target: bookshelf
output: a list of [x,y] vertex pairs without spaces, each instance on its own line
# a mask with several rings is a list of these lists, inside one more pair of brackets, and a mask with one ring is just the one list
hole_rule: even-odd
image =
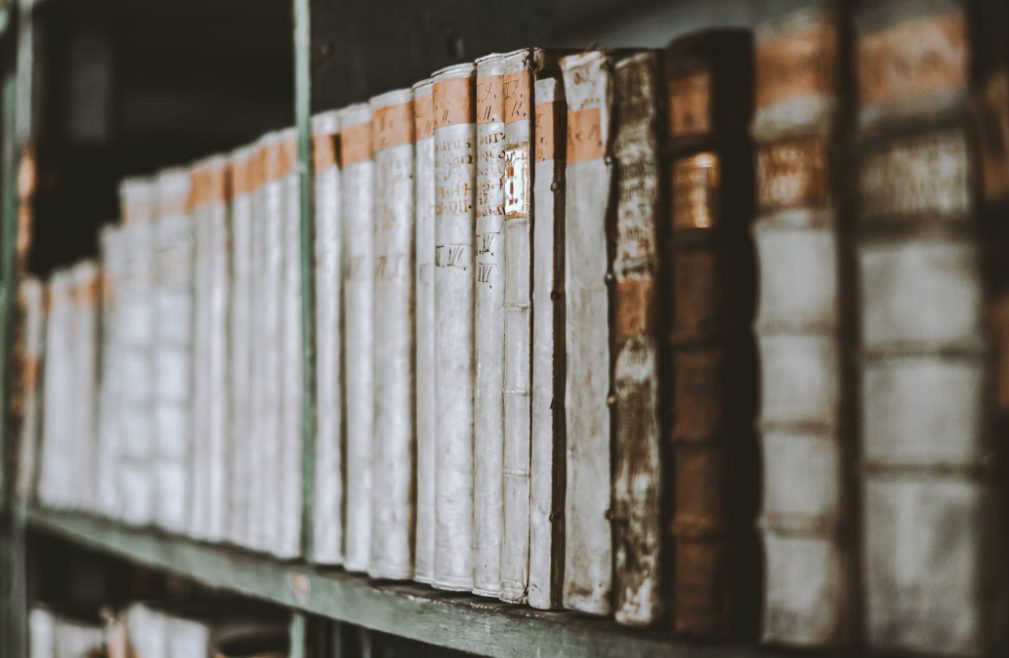
[[[638,631],[568,612],[542,612],[468,595],[450,594],[411,584],[378,581],[297,563],[286,563],[226,546],[209,545],[147,529],[132,528],[87,515],[43,510],[11,496],[11,483],[3,481],[3,521],[12,529],[0,541],[0,568],[14,579],[2,598],[2,655],[23,655],[25,618],[24,535],[34,533],[56,536],[75,545],[189,579],[206,586],[273,603],[291,610],[291,658],[305,658],[308,630],[314,618],[329,619],[456,650],[497,657],[528,656],[534,646],[538,656],[718,658],[798,655],[795,651],[759,646],[689,642],[658,631]],[[528,44],[580,48],[595,43],[604,46],[661,46],[682,33],[712,25],[750,25],[771,13],[817,0],[516,0],[511,3],[475,3],[464,0],[434,0],[414,5],[397,16],[384,15],[383,3],[364,0],[291,0],[293,59],[293,114],[299,130],[299,169],[301,176],[303,290],[312,286],[309,239],[312,233],[311,197],[310,118],[313,112],[338,106],[423,77],[442,65]],[[0,205],[2,216],[2,292],[0,312],[4,371],[2,400],[7,398],[13,294],[16,287],[15,250],[18,216],[17,175],[19,153],[36,139],[40,127],[33,125],[36,66],[32,11],[61,8],[76,17],[92,11],[123,21],[137,20],[137,13],[116,11],[129,1],[95,0],[89,4],[58,0],[16,3],[9,0],[0,7],[0,65],[3,75],[3,138]],[[305,421],[303,443],[306,501],[312,500],[312,424]],[[312,322],[305,322],[305,389],[312,391]],[[307,394],[304,418],[313,420],[312,395]],[[193,11],[199,0],[187,0],[177,12]],[[310,502],[303,511],[306,530],[312,517]],[[266,122],[284,114],[276,111],[263,117]],[[310,303],[304,305],[305,318],[313,317]],[[7,460],[10,451],[5,442],[1,451]],[[243,11],[229,2],[233,14]],[[147,0],[137,6],[155,6]]]

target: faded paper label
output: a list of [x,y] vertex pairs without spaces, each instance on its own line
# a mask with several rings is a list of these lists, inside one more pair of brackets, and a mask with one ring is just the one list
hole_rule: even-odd
[[758,202],[761,208],[770,209],[817,205],[827,201],[827,191],[825,145],[822,138],[816,136],[781,142],[764,147],[759,151],[757,160]]
[[505,202],[505,213],[507,218],[528,215],[529,180],[528,144],[524,144],[516,148],[505,150],[505,182],[504,186]]
[[755,51],[755,103],[757,108],[765,108],[789,99],[804,96],[832,96],[835,92],[835,82],[837,39],[836,29],[830,25],[821,25],[810,29],[757,44]]
[[900,23],[868,34],[861,38],[857,46],[859,98],[863,106],[914,98],[964,88],[967,83],[966,28],[962,11],[954,11]]
[[600,121],[600,111],[598,107],[568,111],[567,150],[567,156],[568,164],[603,158],[604,154]]
[[435,114],[435,128],[450,125],[472,123],[473,101],[473,77],[461,77],[441,80],[437,80],[433,86],[433,102]]
[[341,167],[345,168],[353,164],[371,159],[372,155],[371,148],[371,125],[368,121],[343,128],[340,133],[341,137],[340,154]]
[[504,109],[504,121],[508,122],[529,118],[531,109],[531,101],[529,94],[532,89],[531,74],[527,69],[520,72],[503,75]]
[[553,102],[537,104],[535,110],[535,158],[536,162],[554,159],[555,155],[555,124],[554,120],[555,106]]
[[372,120],[372,127],[373,149],[377,151],[413,142],[413,119],[412,102],[406,102],[377,108],[373,111]]
[[433,98],[431,94],[416,95],[413,103],[416,138],[418,140],[433,136],[434,127],[433,116]]

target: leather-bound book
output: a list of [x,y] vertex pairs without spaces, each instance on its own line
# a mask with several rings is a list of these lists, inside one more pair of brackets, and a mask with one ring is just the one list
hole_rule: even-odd
[[971,71],[977,65],[970,26],[978,3],[915,1],[864,3],[856,17],[855,57],[858,106],[858,266],[860,309],[860,366],[863,487],[864,627],[870,647],[962,655],[994,655],[993,639],[1007,628],[995,602],[1005,584],[997,576],[1004,555],[994,549],[1006,516],[996,514],[995,445],[1002,442],[993,432],[992,348],[985,316],[989,308],[979,227],[981,181],[976,118],[971,102]]
[[435,367],[435,308],[434,285],[435,229],[435,163],[432,82],[428,79],[414,85],[415,162],[415,351],[416,475],[415,580],[430,583],[433,577],[435,525],[436,433],[434,391]]
[[476,145],[475,264],[474,275],[475,297],[474,320],[475,379],[474,402],[474,541],[474,593],[495,597],[501,594],[501,570],[503,514],[504,422],[503,412],[504,352],[504,258],[504,164],[505,134],[502,54],[490,54],[476,61],[475,103],[477,140]]
[[667,53],[669,217],[666,263],[671,299],[666,301],[670,385],[666,394],[675,485],[672,511],[672,593],[670,610],[676,631],[705,638],[747,633],[758,606],[756,543],[753,521],[756,503],[756,445],[753,426],[756,393],[753,339],[751,329],[754,300],[753,248],[749,236],[752,207],[752,154],[747,133],[752,107],[752,42],[750,34],[739,29],[703,32],[673,42]]
[[563,508],[565,481],[564,347],[565,343],[564,296],[564,231],[565,221],[564,192],[566,113],[562,82],[555,77],[535,81],[534,97],[535,105],[533,196],[533,243],[532,304],[533,308],[530,461],[528,604],[534,608],[549,609],[560,607],[563,580],[564,538]]
[[855,638],[856,568],[857,543],[853,533],[857,499],[850,473],[855,453],[851,417],[852,380],[847,353],[852,316],[851,289],[853,278],[848,264],[844,150],[845,13],[839,3],[827,3],[789,12],[757,26],[755,34],[755,113],[752,132],[757,145],[757,217],[753,232],[758,254],[758,307],[755,325],[760,352],[761,400],[759,415],[763,472],[763,502],[759,523],[765,556],[763,634],[764,641],[806,646],[851,643]]
[[339,117],[337,111],[331,110],[313,116],[313,188],[316,231],[314,238],[316,309],[316,335],[317,421],[315,451],[315,497],[313,509],[313,558],[316,563],[330,565],[341,564],[343,557],[343,502],[344,498],[343,443],[342,296],[342,245],[340,203],[341,197],[338,140]]
[[567,109],[567,137],[565,237],[565,350],[566,479],[563,604],[567,608],[595,615],[609,615],[612,611],[612,599],[611,455],[609,296],[607,277],[609,270],[608,228],[612,206],[612,61],[603,50],[564,57],[561,61]]
[[231,153],[229,170],[230,210],[229,220],[231,265],[229,305],[229,431],[230,469],[228,479],[230,486],[227,541],[239,546],[251,547],[250,528],[250,512],[251,490],[255,481],[254,474],[255,454],[252,442],[253,424],[253,328],[253,294],[254,169],[258,152],[255,146],[245,146]]
[[371,467],[373,442],[374,394],[373,296],[374,292],[374,166],[371,150],[371,108],[363,102],[340,110],[341,205],[341,220],[345,260],[343,277],[344,359],[346,410],[346,500],[344,565],[350,571],[367,571],[371,547]]
[[193,389],[194,303],[194,224],[187,207],[190,187],[189,170],[181,168],[161,170],[157,177],[157,209],[154,232],[156,283],[155,346],[156,401],[155,413],[157,505],[156,524],[171,532],[202,532],[201,518],[191,514],[190,504],[193,484],[199,480],[200,462],[193,462],[193,449],[199,441],[191,437],[194,403]]
[[471,64],[460,64],[437,71],[433,76],[435,167],[435,249],[434,272],[435,304],[435,437],[436,446],[434,586],[449,590],[470,591],[474,584],[474,417],[474,243],[476,162],[475,67]]
[[615,283],[611,330],[613,351],[614,431],[613,454],[613,521],[615,572],[615,615],[618,622],[629,625],[651,625],[659,619],[661,595],[662,474],[659,395],[660,339],[657,320],[658,236],[665,210],[660,193],[662,189],[660,131],[664,126],[660,102],[664,88],[657,52],[647,51],[620,58],[615,62],[613,76],[615,117],[613,147],[616,206],[613,238],[612,271]]
[[413,577],[415,486],[415,432],[413,358],[414,296],[414,118],[411,89],[393,90],[371,100],[374,163],[375,280],[375,407],[372,473],[372,520],[370,576],[391,579],[408,579]]

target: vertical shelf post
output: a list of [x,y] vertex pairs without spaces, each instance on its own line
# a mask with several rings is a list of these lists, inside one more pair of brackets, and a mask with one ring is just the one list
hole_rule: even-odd
[[[311,113],[310,0],[293,0],[293,11],[295,83],[295,114],[297,125],[297,157],[300,199],[300,248],[302,355],[302,524],[302,554],[307,561],[312,561],[314,550],[313,544],[314,468],[316,411],[315,378],[315,316],[313,236],[314,230],[311,140]],[[309,621],[304,612],[293,611],[290,631],[290,658],[308,658],[307,628]]]

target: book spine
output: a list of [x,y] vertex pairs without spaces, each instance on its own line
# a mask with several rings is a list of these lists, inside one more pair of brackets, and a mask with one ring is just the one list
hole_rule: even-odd
[[201,441],[190,441],[191,405],[200,391],[193,391],[194,289],[194,222],[186,207],[190,184],[190,173],[184,169],[169,169],[159,173],[157,182],[158,210],[155,227],[157,305],[155,326],[157,403],[156,413],[157,469],[157,523],[164,529],[175,532],[184,532],[191,520],[199,530],[201,517],[191,518],[188,497],[193,476],[200,468],[190,468],[191,448]]
[[567,108],[567,132],[565,254],[566,381],[565,386],[566,439],[565,558],[563,600],[567,608],[591,614],[608,615],[612,610],[612,530],[609,515],[611,504],[611,452],[609,303],[607,229],[611,204],[612,170],[610,151],[612,81],[610,61],[603,52],[594,51],[561,59]]
[[380,348],[375,352],[375,387],[374,454],[372,464],[372,538],[369,574],[377,578],[408,579],[413,577],[414,495],[415,436],[413,350],[414,295],[414,121],[411,89],[391,91],[372,100],[372,134],[375,169],[375,342]]
[[501,594],[501,562],[503,515],[504,424],[503,411],[504,323],[504,192],[503,187],[505,139],[502,55],[493,54],[476,61],[476,172],[475,297],[474,342],[476,369],[474,400],[474,593],[495,597]]
[[659,359],[656,302],[658,231],[662,209],[660,194],[659,99],[658,65],[655,53],[640,53],[619,60],[614,67],[614,144],[616,198],[615,247],[612,269],[615,282],[615,310],[611,327],[613,350],[614,425],[613,526],[615,554],[615,614],[617,622],[629,625],[651,625],[659,617],[662,472],[661,468],[659,414]]
[[251,484],[253,480],[252,464],[253,372],[254,360],[252,338],[253,328],[253,274],[252,269],[254,218],[253,163],[257,153],[254,147],[246,147],[232,153],[230,170],[231,180],[230,226],[231,246],[231,293],[229,297],[230,350],[229,357],[230,428],[229,519],[228,540],[238,546],[251,547],[249,510]]
[[[99,233],[102,280],[102,293],[101,360],[98,409],[99,456],[97,477],[98,497],[98,512],[110,518],[119,518],[120,502],[117,482],[122,437],[120,421],[121,399],[121,353],[118,329],[120,324],[119,293],[124,258],[123,235],[119,228],[107,225]],[[28,442],[34,441],[35,428],[28,423],[35,423],[40,401],[27,397],[22,429],[24,450],[20,456],[23,462],[18,487],[23,496],[30,488],[33,454]],[[40,304],[42,290],[30,290],[38,283],[29,284],[26,280],[25,299]],[[32,337],[31,330],[43,331],[40,319],[32,317],[32,307],[28,305],[29,342]],[[35,353],[34,366],[29,360],[28,371],[37,370],[41,353]]]
[[884,3],[862,9],[857,16],[855,50],[859,98],[858,239],[863,457],[865,632],[870,647],[964,655],[990,655],[989,639],[999,625],[994,618],[991,552],[995,490],[987,463],[991,450],[985,305],[974,193],[978,176],[974,114],[969,105],[967,4],[952,2]]
[[757,497],[754,425],[756,380],[752,325],[754,271],[752,245],[748,235],[752,211],[752,154],[745,130],[751,119],[752,42],[748,32],[728,29],[685,38],[671,45],[667,65],[670,129],[670,227],[667,262],[672,282],[668,330],[671,422],[669,428],[674,472],[672,539],[674,544],[671,610],[676,631],[696,637],[720,637],[751,632],[742,626],[745,616],[757,610],[755,512]]
[[347,416],[346,471],[350,476],[347,480],[344,566],[351,571],[367,571],[371,541],[371,481],[374,405],[373,301],[374,281],[373,163],[371,149],[371,111],[367,105],[359,104],[344,109],[340,115],[341,133],[341,167],[343,239],[346,258],[344,265],[344,342]]
[[565,483],[564,340],[564,191],[566,112],[562,85],[557,79],[547,78],[535,81],[535,166],[533,180],[533,264],[532,303],[533,307],[530,472],[530,523],[528,604],[535,608],[552,609],[561,606],[564,548],[563,504]]
[[87,511],[96,511],[96,484],[95,477],[99,455],[97,449],[97,398],[99,356],[98,352],[99,320],[98,298],[100,293],[99,269],[93,261],[82,261],[73,267],[71,272],[73,291],[73,317],[71,322],[72,360],[72,372],[73,421],[68,438],[71,446],[69,466],[71,473],[73,507]]
[[[46,334],[46,290],[42,281],[28,276],[22,281],[19,292],[21,306],[24,313],[24,324],[23,403],[19,442],[19,457],[16,484],[16,491],[22,501],[30,501],[34,493],[37,480],[44,396],[42,389]],[[107,485],[100,481],[100,503],[102,512],[111,516],[115,514],[116,504],[115,469],[110,469]],[[118,427],[107,399],[103,397],[102,417],[104,421],[101,435],[113,449],[117,448]],[[105,387],[118,372],[114,368],[107,379],[102,380],[102,392],[119,390],[113,386]],[[107,245],[110,240],[108,236],[114,229],[105,229],[102,234],[103,245]],[[103,363],[103,378],[105,374],[104,366],[109,362],[107,358]],[[115,453],[110,450],[113,465]]]
[[434,115],[431,80],[426,80],[414,86],[415,156],[415,324],[416,486],[415,580],[426,583],[433,582],[435,535],[436,427],[435,422],[435,298],[434,275],[435,237],[435,170]]
[[760,271],[756,328],[760,353],[762,398],[759,415],[764,493],[759,523],[766,557],[763,634],[765,641],[810,646],[851,642],[854,638],[853,547],[851,533],[852,501],[845,465],[851,461],[844,414],[852,392],[842,357],[843,339],[850,314],[843,242],[844,216],[834,168],[842,38],[842,16],[834,4],[790,13],[759,26],[756,33],[755,68],[756,111],[753,134],[757,143],[757,219],[753,230]]
[[206,189],[208,233],[208,307],[206,335],[208,364],[208,434],[210,507],[207,528],[207,540],[218,542],[226,539],[229,513],[228,497],[229,483],[228,456],[230,452],[229,406],[230,398],[228,318],[231,288],[229,278],[231,263],[228,245],[230,241],[228,196],[229,164],[225,157],[217,156],[207,161]]
[[503,407],[504,411],[503,514],[501,557],[501,599],[508,602],[526,603],[529,577],[531,420],[532,270],[532,203],[533,181],[532,148],[534,109],[534,51],[520,50],[502,58],[502,86],[504,129],[503,228],[504,348]]
[[338,164],[338,113],[332,111],[313,116],[314,205],[316,228],[314,247],[315,252],[316,324],[317,427],[315,453],[315,491],[313,533],[313,558],[318,564],[334,565],[341,564],[343,559],[343,508],[344,488],[343,459],[343,377],[341,347],[343,322],[341,272],[342,255],[340,170]]
[[[66,371],[68,355],[68,326],[69,293],[66,274],[60,270],[53,272],[48,283],[47,300],[46,369],[43,385],[45,403],[40,452],[40,471],[36,496],[41,504],[58,509],[67,504],[65,491],[69,478],[66,461],[59,458],[70,450],[66,440],[68,423],[73,419],[66,395],[71,379]],[[67,413],[57,414],[56,408],[67,409]]]
[[[153,228],[155,193],[153,181],[141,179],[127,179],[120,185],[120,192],[126,253],[122,291],[123,391],[123,444],[120,489],[123,503],[122,518],[128,524],[145,525],[155,520],[156,488],[154,483],[153,460],[155,452],[154,435],[154,361],[153,354],[155,318]],[[46,380],[46,400],[54,399],[48,392],[50,381]],[[47,353],[57,357],[47,347]]]
[[248,418],[248,443],[244,453],[247,462],[246,535],[248,548],[259,551],[265,550],[265,535],[264,500],[271,482],[268,477],[264,458],[265,446],[266,417],[270,411],[267,405],[265,324],[267,284],[266,280],[266,235],[267,217],[264,199],[266,140],[265,135],[254,144],[250,162],[250,203],[251,247],[247,266],[249,315],[248,339],[251,355]]
[[283,441],[283,342],[284,280],[283,276],[285,209],[285,190],[281,162],[284,136],[280,132],[268,134],[263,140],[262,183],[259,192],[259,206],[261,229],[261,258],[256,260],[260,267],[259,287],[259,320],[262,324],[258,337],[260,342],[255,349],[263,352],[260,375],[263,381],[260,391],[260,413],[257,446],[258,467],[255,478],[261,492],[258,497],[259,549],[272,554],[278,554],[281,542],[283,481],[282,445]]
[[303,405],[301,307],[300,188],[297,162],[296,129],[290,128],[282,132],[280,167],[279,176],[283,192],[282,229],[283,246],[282,261],[282,307],[280,355],[282,374],[280,456],[280,522],[277,555],[288,560],[301,554],[302,497],[302,429]]
[[207,332],[209,312],[209,206],[206,196],[208,171],[201,161],[190,167],[190,183],[186,212],[189,216],[191,236],[191,289],[190,372],[187,376],[191,389],[186,427],[190,442],[188,460],[186,491],[189,501],[187,534],[195,539],[207,539],[209,520],[208,479],[210,464],[208,456],[210,386]]
[[435,197],[435,411],[436,449],[434,586],[444,589],[469,591],[473,588],[474,502],[473,410],[474,406],[474,244],[476,160],[476,123],[474,97],[474,66],[465,63],[435,73],[433,88],[436,192]]

